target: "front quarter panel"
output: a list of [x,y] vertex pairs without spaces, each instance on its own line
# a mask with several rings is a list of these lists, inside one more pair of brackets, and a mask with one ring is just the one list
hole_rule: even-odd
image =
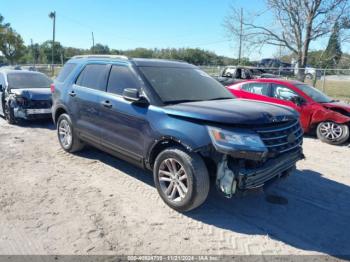
[[315,125],[321,122],[327,121],[331,121],[335,122],[339,124],[350,123],[350,117],[343,115],[342,114],[320,106],[320,107],[317,108],[313,114],[311,120],[311,125]]
[[211,142],[207,129],[206,125],[183,118],[173,117],[166,114],[160,107],[150,106],[149,109],[148,119],[153,133],[152,138],[146,145],[146,148],[150,149],[154,143],[165,138],[169,138],[180,143],[186,147],[191,150],[195,150],[202,147],[209,145]]

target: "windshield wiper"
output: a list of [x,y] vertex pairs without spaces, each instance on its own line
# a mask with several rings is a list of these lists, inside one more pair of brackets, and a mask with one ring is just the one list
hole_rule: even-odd
[[208,101],[221,100],[234,99],[234,97],[220,97],[216,98],[208,99]]
[[168,105],[171,104],[185,103],[190,102],[195,102],[204,101],[202,100],[193,100],[187,99],[183,99],[181,100],[176,100],[164,101],[163,103]]

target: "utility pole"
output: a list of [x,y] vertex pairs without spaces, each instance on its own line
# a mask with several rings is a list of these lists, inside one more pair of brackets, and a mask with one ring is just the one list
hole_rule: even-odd
[[239,43],[239,52],[238,63],[241,64],[242,52],[242,45],[243,29],[243,8],[241,8],[240,23],[240,28]]
[[33,67],[35,67],[35,57],[33,44],[33,40],[31,39],[30,39],[31,45],[31,50],[33,61]]
[[92,31],[92,52],[94,55],[94,42],[95,44],[94,39],[94,34]]
[[54,52],[55,36],[55,32],[56,16],[56,12],[54,11],[49,14],[49,16],[52,20],[53,18],[53,35],[52,46],[51,63],[52,77],[54,74]]

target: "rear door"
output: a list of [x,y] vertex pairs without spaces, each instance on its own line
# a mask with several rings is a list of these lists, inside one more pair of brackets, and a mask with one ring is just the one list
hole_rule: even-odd
[[84,139],[96,143],[100,142],[101,127],[100,110],[101,106],[100,104],[103,96],[106,90],[107,79],[110,66],[108,64],[100,63],[90,63],[85,66],[68,92],[69,96],[69,107],[71,110],[72,119],[75,123],[75,126],[79,134]]
[[248,99],[258,100],[262,101],[266,101],[268,98],[270,91],[270,85],[269,83],[249,82],[250,83],[242,84],[242,85],[240,89],[240,97]]
[[103,146],[120,154],[130,160],[136,163],[141,164],[144,152],[144,138],[146,130],[148,130],[148,123],[145,119],[148,111],[148,106],[140,106],[124,99],[122,95],[125,88],[131,88],[140,89],[141,83],[140,81],[129,66],[124,64],[114,64],[111,68],[107,87],[107,91],[100,102],[101,106],[100,122],[101,124],[101,142]]

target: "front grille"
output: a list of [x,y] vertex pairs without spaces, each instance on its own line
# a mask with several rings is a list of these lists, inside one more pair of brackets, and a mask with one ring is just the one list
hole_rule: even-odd
[[276,123],[276,126],[265,128],[260,128],[255,131],[260,135],[260,136],[265,145],[268,149],[270,153],[279,154],[287,152],[292,150],[298,147],[302,144],[303,131],[298,120],[295,120],[282,123]]
[[28,107],[26,108],[35,109],[42,109],[51,108],[52,104],[51,101],[45,100],[31,100],[29,101],[28,101],[26,105]]

